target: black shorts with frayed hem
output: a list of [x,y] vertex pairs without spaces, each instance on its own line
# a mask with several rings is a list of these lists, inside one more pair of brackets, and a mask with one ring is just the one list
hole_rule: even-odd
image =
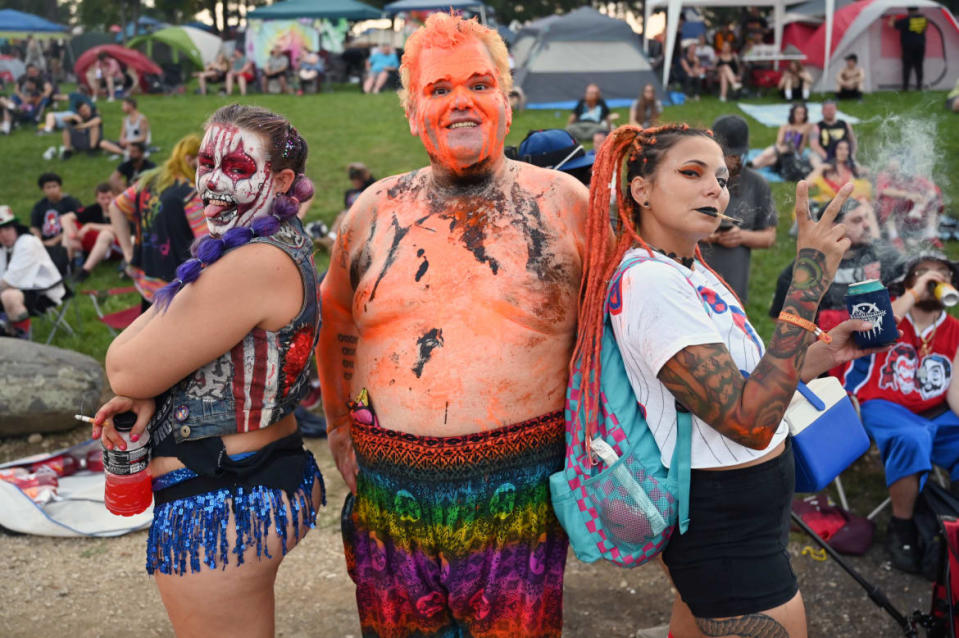
[[693,470],[691,480],[690,524],[686,534],[673,536],[662,556],[680,596],[697,618],[721,618],[756,613],[774,608],[791,600],[799,590],[787,551],[791,504],[795,482],[795,469],[791,441],[787,438],[785,450],[780,456],[758,465],[727,471]]

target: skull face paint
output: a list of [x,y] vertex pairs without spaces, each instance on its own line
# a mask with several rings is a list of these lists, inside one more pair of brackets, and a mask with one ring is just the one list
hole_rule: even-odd
[[482,41],[470,38],[450,48],[437,46],[424,48],[418,60],[418,68],[412,70],[415,79],[412,111],[408,114],[411,133],[420,137],[432,161],[457,174],[461,174],[485,161],[502,155],[505,138],[511,123],[511,112],[506,98],[502,92],[493,60]]
[[204,212],[211,235],[221,236],[233,227],[249,226],[255,217],[270,213],[276,193],[273,184],[271,165],[266,145],[259,134],[230,125],[214,124],[207,131],[202,142],[198,157],[196,182],[198,193],[204,204]]

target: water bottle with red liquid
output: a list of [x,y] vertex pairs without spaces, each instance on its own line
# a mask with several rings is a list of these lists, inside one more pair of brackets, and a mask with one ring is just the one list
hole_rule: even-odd
[[144,435],[137,441],[130,440],[130,433],[136,421],[136,414],[128,411],[115,415],[113,421],[116,430],[126,443],[126,450],[103,448],[103,465],[105,473],[105,505],[110,512],[117,515],[130,516],[141,513],[149,507],[152,501],[152,482],[148,468],[150,458],[149,435]]

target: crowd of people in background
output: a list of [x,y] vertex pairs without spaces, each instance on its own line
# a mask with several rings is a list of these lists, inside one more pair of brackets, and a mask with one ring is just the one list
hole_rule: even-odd
[[[167,156],[154,162],[150,119],[132,94],[139,90],[137,77],[109,55],[101,53],[76,91],[61,93],[58,65],[37,55],[38,46],[29,44],[26,71],[0,100],[4,135],[19,127],[42,136],[60,134],[62,143],[43,152],[45,160],[104,151],[116,165],[89,194],[90,205],[68,194],[60,174],[48,170],[36,182],[43,195],[29,214],[29,228],[19,223],[11,208],[0,205],[0,335],[31,338],[30,318],[57,305],[103,261],[117,260],[119,276],[131,277],[147,309],[160,289],[177,278],[177,266],[190,256],[190,246],[208,233],[195,183],[200,138],[191,134],[178,141]],[[809,104],[814,78],[799,60],[790,60],[774,86],[791,105],[787,121],[780,126],[773,145],[751,150],[749,125],[742,116],[726,114],[711,126],[723,148],[729,198],[726,214],[731,218],[701,242],[702,255],[743,304],[748,303],[751,253],[775,245],[780,214],[761,170],[768,168],[787,181],[807,180],[815,215],[820,215],[852,183],[850,198],[839,213],[850,245],[822,301],[816,321],[827,331],[847,318],[843,298],[849,284],[873,277],[888,285],[903,283],[900,305],[911,327],[903,341],[916,343],[912,351],[899,353],[918,367],[937,329],[959,336],[953,320],[944,320],[926,287],[930,281],[956,281],[957,270],[941,254],[907,262],[906,251],[941,249],[940,222],[945,209],[941,191],[929,175],[916,175],[906,147],[880,166],[866,166],[852,125],[841,117],[836,100],[863,99],[866,76],[856,54],[849,54],[835,76],[835,94],[822,101],[822,119],[811,122]],[[869,381],[870,368],[850,391],[862,393],[863,417],[883,452],[894,509],[888,543],[896,568],[917,571],[912,510],[920,479],[935,460],[959,473],[956,455],[931,441],[901,441],[903,434],[889,419],[905,418],[944,433],[959,425],[953,412],[928,418],[927,403],[909,401],[910,387],[898,387],[894,398],[880,380]],[[724,24],[712,34],[704,33],[676,48],[670,85],[695,101],[713,90],[723,103],[751,87],[753,65],[743,59],[772,34],[766,19],[753,6],[738,23]],[[589,84],[568,116],[565,129],[531,132],[511,156],[524,162],[565,172],[589,187],[595,152],[619,123],[597,84]],[[275,46],[262,69],[238,46],[194,74],[201,95],[220,85],[223,96],[255,90],[282,94],[321,90],[329,61],[323,51],[307,51],[294,63],[288,52]],[[400,55],[392,46],[375,47],[363,62],[361,90],[373,94],[399,87]],[[907,16],[889,22],[903,37],[903,89],[914,74],[921,89],[925,18],[911,10]],[[365,163],[349,163],[343,208],[330,226],[311,231],[317,246],[331,251],[346,212],[375,179]],[[652,83],[640,87],[628,113],[628,125],[644,128],[659,126],[664,120],[664,97]],[[780,275],[769,314],[778,317],[792,281],[792,263]],[[107,126],[96,104],[105,96],[107,103],[121,98],[122,122]],[[934,352],[950,361],[956,356],[957,336]],[[946,97],[946,109],[959,113],[959,83]],[[921,460],[905,464],[899,456],[904,446]],[[938,388],[934,407],[941,408],[948,389]],[[853,366],[836,374],[855,375],[859,369]]]

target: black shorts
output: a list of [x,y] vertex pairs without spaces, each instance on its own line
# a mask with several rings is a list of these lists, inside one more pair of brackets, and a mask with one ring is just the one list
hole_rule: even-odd
[[950,111],[953,109],[954,104],[958,101],[959,101],[959,96],[954,96],[952,97],[947,99],[945,103],[946,105],[946,109]]
[[32,316],[38,316],[44,314],[48,309],[57,305],[51,298],[47,296],[45,292],[32,290],[23,290],[24,300],[24,304],[28,312]]
[[795,471],[791,442],[787,439],[785,451],[778,457],[761,464],[736,470],[718,471],[693,470],[691,479],[690,524],[685,534],[672,537],[662,556],[677,590],[694,615],[700,618],[721,618],[761,612],[781,605],[792,599],[798,591],[798,584],[787,553],[791,503],[794,491]]

